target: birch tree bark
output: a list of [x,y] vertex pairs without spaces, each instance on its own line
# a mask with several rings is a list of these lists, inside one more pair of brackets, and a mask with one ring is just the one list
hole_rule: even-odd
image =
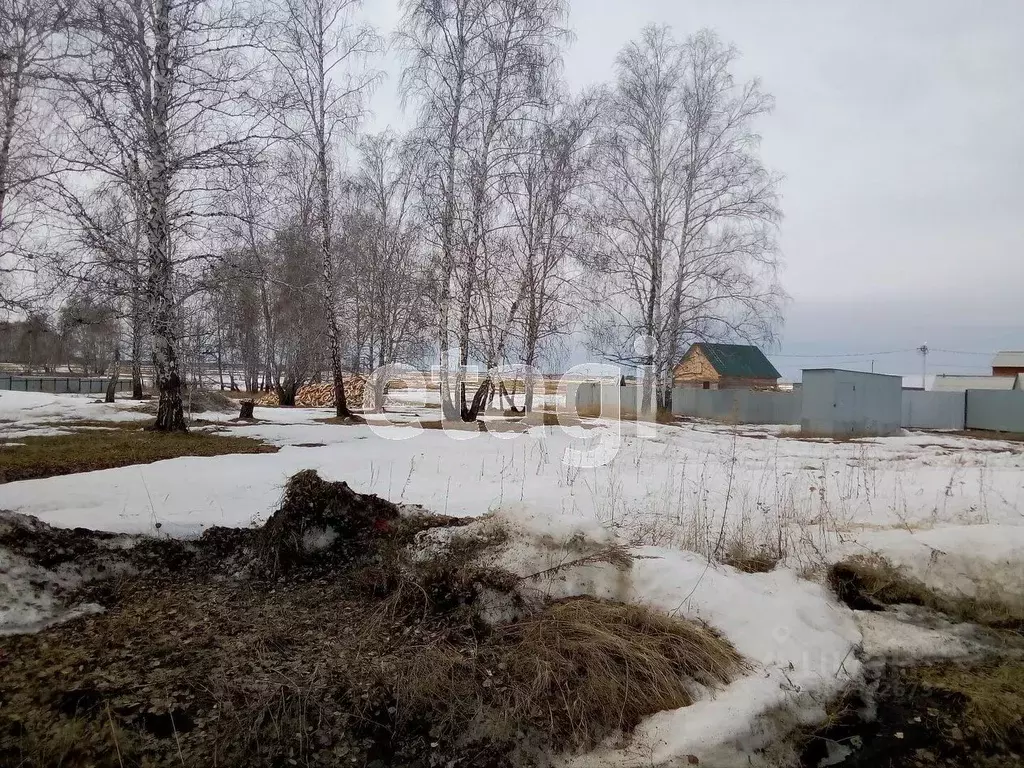
[[570,263],[583,252],[587,231],[579,224],[584,218],[582,192],[591,160],[590,143],[599,101],[590,93],[575,100],[561,99],[563,106],[546,110],[537,115],[535,125],[524,139],[524,151],[515,158],[505,194],[509,202],[516,251],[521,312],[521,359],[526,368],[525,406],[527,413],[533,411],[536,367],[539,363],[541,347],[554,337],[566,334],[572,327],[569,317],[575,297],[569,277]]
[[673,256],[668,260],[671,297],[667,308],[665,388],[671,387],[671,369],[689,340],[732,338],[753,341],[769,341],[779,321],[779,306],[785,295],[777,283],[778,258],[772,232],[781,218],[776,190],[778,179],[765,169],[757,153],[758,140],[752,122],[772,109],[772,99],[761,91],[757,80],[737,85],[730,71],[737,55],[735,50],[723,44],[714,33],[705,30],[689,37],[682,47],[687,70],[683,85],[683,105],[687,128],[681,217],[672,241]]
[[171,181],[169,127],[172,77],[170,13],[172,0],[153,0],[153,34],[151,94],[151,118],[148,122],[145,140],[149,166],[146,181],[148,209],[146,218],[148,274],[145,291],[153,345],[154,382],[159,392],[158,414],[153,429],[166,432],[187,431],[183,409],[178,351],[179,343],[175,321],[174,276],[171,254],[171,238],[169,216]]
[[126,195],[140,194],[144,239],[140,271],[141,301],[138,306],[152,344],[154,383],[160,393],[154,431],[186,430],[182,400],[182,303],[209,253],[204,243],[210,232],[204,223],[221,215],[211,189],[212,173],[251,163],[259,129],[240,92],[251,87],[255,67],[247,57],[245,26],[229,4],[213,0],[79,0],[68,19],[67,40],[71,54],[60,61],[54,131],[59,135],[60,186],[74,192],[65,198],[86,200],[90,191],[119,189]]
[[[417,99],[420,109],[419,131],[424,151],[430,155],[424,193],[429,220],[435,225],[439,256],[438,337],[441,354],[442,415],[447,419],[475,420],[476,410],[468,404],[464,380],[472,344],[472,319],[480,299],[480,277],[489,234],[496,225],[499,178],[510,161],[512,126],[526,119],[528,109],[539,102],[546,71],[558,62],[558,45],[566,35],[559,25],[567,8],[562,0],[440,0],[412,0],[407,3],[399,37],[412,59],[403,76],[404,93]],[[458,347],[455,403],[450,388],[449,351],[453,319]]]

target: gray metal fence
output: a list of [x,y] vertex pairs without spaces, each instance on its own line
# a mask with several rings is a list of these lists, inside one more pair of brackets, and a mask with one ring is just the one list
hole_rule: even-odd
[[[109,378],[55,377],[20,375],[0,376],[0,390],[34,392],[88,394],[100,394],[105,393],[109,382]],[[131,391],[132,385],[131,379],[122,377],[117,381],[116,392]]]
[[673,414],[726,422],[753,424],[797,424],[800,420],[802,398],[799,392],[777,392],[734,389],[716,390],[706,390],[689,387],[678,387],[673,390],[672,409]]
[[[948,392],[901,390],[897,377],[843,372],[811,372],[800,391],[788,392],[740,390],[706,390],[689,387],[674,388],[672,396],[672,414],[737,424],[800,424],[806,420],[805,429],[816,432],[855,434],[894,434],[901,428],[959,431],[965,429],[1024,433],[1024,391],[970,390],[966,392]],[[612,384],[584,383],[568,387],[568,402],[581,410],[600,408],[604,414],[612,414],[617,398],[623,412],[635,411],[638,388],[634,386],[619,387]],[[897,405],[901,419],[896,424]]]
[[800,424],[803,431],[816,434],[836,436],[857,435],[888,435],[900,433],[901,427],[902,391],[902,377],[838,369],[812,369],[803,371],[802,392],[803,399]]
[[902,394],[902,424],[903,428],[920,429],[962,430],[965,426],[966,392],[957,392],[904,390]]
[[571,406],[574,402],[577,410],[586,412],[599,409],[602,414],[609,415],[616,413],[634,413],[637,409],[639,388],[633,385],[627,386],[620,386],[614,383],[585,382],[578,384],[571,384],[567,386],[567,405]]
[[966,395],[966,428],[971,429],[1024,433],[1024,391],[1012,390],[1003,391],[981,390],[967,390]]

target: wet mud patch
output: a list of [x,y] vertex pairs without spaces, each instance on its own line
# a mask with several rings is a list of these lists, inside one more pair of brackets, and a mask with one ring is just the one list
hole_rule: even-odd
[[868,669],[864,685],[834,704],[831,722],[806,739],[799,763],[806,768],[841,766],[845,768],[903,768],[978,766],[986,768],[1017,768],[1024,758],[1024,665],[1018,659],[960,664],[947,663],[906,666],[879,663]]

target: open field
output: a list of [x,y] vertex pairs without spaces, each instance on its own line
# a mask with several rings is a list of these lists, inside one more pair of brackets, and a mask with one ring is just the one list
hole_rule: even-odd
[[[255,423],[237,423],[229,411],[196,414],[195,440],[243,440],[278,452],[191,456],[0,485],[0,507],[63,528],[81,527],[124,535],[194,540],[215,526],[246,529],[266,523],[279,508],[288,478],[309,468],[360,493],[472,521],[467,534],[498,523],[508,532],[473,567],[499,568],[527,580],[542,572],[542,602],[583,596],[648,606],[657,612],[706,623],[723,634],[753,671],[673,711],[639,717],[628,740],[581,743],[565,765],[673,765],[691,755],[706,765],[735,765],[753,756],[767,764],[799,764],[801,745],[785,738],[824,718],[828,703],[858,687],[872,663],[910,652],[915,662],[989,659],[969,681],[942,670],[921,671],[921,685],[957,685],[981,700],[985,679],[1018,679],[1017,641],[1024,585],[1024,449],[1019,441],[930,432],[839,442],[803,440],[784,427],[734,427],[702,423],[642,424],[576,417],[561,427],[552,413],[532,427],[499,413],[484,416],[485,430],[443,426],[429,393],[405,391],[390,399],[386,414],[364,414],[366,424],[329,424],[324,409],[257,408]],[[0,393],[0,472],[6,455],[29,457],[28,441],[84,439],[83,427],[128,426],[98,433],[164,440],[136,430],[141,415],[125,403],[106,405],[83,398]],[[76,609],[61,589],[39,596],[18,579],[65,584],[69,574],[24,561],[0,548],[0,571],[6,569],[6,605],[0,590],[0,632],[37,628]],[[126,610],[143,622],[148,611],[184,610],[184,598],[159,579],[123,604],[100,601],[108,613],[44,632],[40,637],[73,637],[79,626],[100,634]],[[859,604],[828,578],[834,563],[878,557],[885,567],[858,581],[878,605]],[[271,611],[266,599],[230,597],[241,586],[229,580],[214,599]],[[1020,735],[1012,710],[1001,721],[998,751],[1012,750]],[[300,612],[312,586],[301,579],[288,587]],[[343,743],[363,760],[369,753],[333,734],[330,750]],[[364,597],[337,595],[338,606],[366,606]],[[205,576],[196,581],[196,601],[212,595]],[[628,563],[606,559],[611,546],[630,553]],[[21,640],[15,648],[39,662],[33,643]],[[118,713],[111,715],[118,729],[141,716]],[[190,686],[186,664],[173,689]],[[962,708],[963,717],[982,717],[970,705]]]

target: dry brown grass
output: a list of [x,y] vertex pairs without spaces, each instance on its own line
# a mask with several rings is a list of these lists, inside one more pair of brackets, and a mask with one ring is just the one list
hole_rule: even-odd
[[628,733],[652,713],[691,705],[695,684],[711,688],[725,684],[744,669],[743,659],[724,638],[702,625],[661,614],[644,607],[580,598],[552,604],[533,616],[498,628],[473,651],[447,641],[430,645],[397,669],[391,682],[399,709],[408,713],[431,712],[447,728],[466,728],[471,722],[479,731],[478,735],[494,741],[513,741],[528,733],[541,733],[546,743],[559,750],[576,751],[589,748],[616,732]]
[[782,559],[783,553],[766,545],[755,545],[738,537],[731,540],[726,547],[721,561],[725,564],[747,573],[764,573],[772,571]]
[[[0,708],[0,765],[119,765],[109,748],[114,731],[126,765],[368,765],[378,758],[391,765],[454,764],[508,766],[523,748],[561,753],[586,749],[617,733],[626,734],[652,713],[690,705],[697,689],[719,687],[746,669],[737,651],[713,629],[643,607],[583,598],[549,603],[539,589],[515,602],[524,582],[557,577],[572,564],[606,562],[625,568],[632,562],[626,549],[575,537],[558,543],[568,559],[543,573],[525,577],[490,566],[511,535],[500,519],[434,540],[436,547],[407,549],[424,531],[459,522],[424,514],[399,517],[391,505],[305,471],[291,478],[280,510],[258,530],[211,529],[189,546],[167,539],[142,539],[122,550],[138,568],[115,586],[91,585],[79,596],[112,609],[33,635],[0,637],[0,664],[4,664],[4,707]],[[25,552],[54,538],[67,557],[111,556],[87,532],[50,529],[29,524]],[[517,609],[497,626],[484,618],[496,594]],[[308,545],[328,528],[338,534],[328,551]],[[222,576],[262,562],[273,567],[248,569],[246,580]]]
[[966,716],[987,738],[1005,742],[1015,735],[1024,734],[1024,664],[1014,659],[987,664],[966,666],[953,664],[918,667],[908,671],[911,678],[929,687],[962,695],[966,698]]
[[[744,669],[744,661],[726,640],[706,626],[632,605],[582,598],[546,603],[531,590],[538,580],[558,578],[563,569],[601,561],[627,569],[633,559],[625,548],[578,541],[552,542],[567,553],[565,561],[546,572],[525,577],[486,565],[488,556],[506,544],[510,535],[499,519],[477,530],[460,532],[423,559],[403,559],[391,576],[376,581],[390,583],[374,617],[360,628],[366,647],[374,647],[391,626],[404,624],[410,637],[420,638],[413,652],[382,663],[374,688],[388,692],[388,729],[402,734],[426,717],[432,725],[431,734],[445,742],[474,741],[511,748],[526,737],[556,751],[587,750],[615,732],[627,733],[652,713],[691,705],[696,685],[713,688],[727,682]],[[482,611],[496,606],[520,617],[495,627],[482,621]],[[372,696],[363,717],[380,715],[380,696]]]
[[551,735],[580,747],[594,745],[614,731],[628,732],[650,714],[693,704],[693,683],[712,688],[726,683],[743,668],[741,657],[727,641],[704,626],[660,614],[641,606],[602,602],[591,599],[578,599],[554,604],[536,616],[499,629],[494,640],[510,679],[499,711],[511,726],[526,722],[555,724]]
[[210,456],[244,453],[275,453],[278,449],[251,438],[195,433],[181,433],[165,434],[143,430],[137,423],[133,425],[100,422],[99,425],[115,427],[110,429],[82,431],[67,435],[18,438],[20,444],[0,451],[0,483],[70,474],[147,463],[185,456]]
[[834,564],[829,571],[829,583],[840,599],[855,608],[876,610],[886,605],[907,604],[927,607],[959,621],[975,623],[994,628],[1024,632],[1024,600],[995,592],[973,596],[954,596],[937,592],[880,556],[856,556]]

